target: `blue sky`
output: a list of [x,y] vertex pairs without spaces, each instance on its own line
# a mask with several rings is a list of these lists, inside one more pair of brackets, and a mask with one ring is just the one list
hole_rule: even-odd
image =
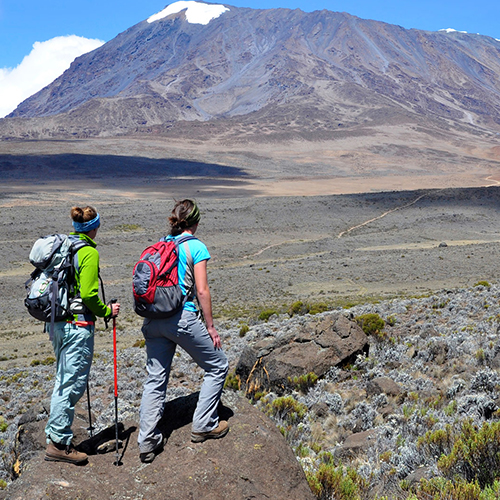
[[[77,35],[69,41],[77,54],[96,48],[100,43],[108,41],[131,26],[164,9],[170,2],[163,0],[87,0],[79,2],[68,0],[0,0],[0,95],[12,95],[32,73],[38,72],[41,66],[51,67],[50,59],[57,58],[61,64],[69,66],[69,62],[58,56],[55,48],[63,43],[64,38],[58,38],[48,46],[37,45],[38,51],[44,55],[32,54],[32,59],[37,59],[37,65],[13,76],[13,72],[34,49],[34,44],[69,35]],[[347,12],[362,18],[373,19],[412,28],[436,31],[448,28],[491,36],[500,40],[500,0],[478,0],[474,2],[458,0],[383,0],[234,0],[224,5],[257,8],[299,8],[307,12],[324,9]],[[10,78],[11,83],[7,88],[1,85]],[[0,118],[4,114],[0,102]],[[47,75],[48,83],[54,79]],[[65,57],[71,59],[69,52]]]

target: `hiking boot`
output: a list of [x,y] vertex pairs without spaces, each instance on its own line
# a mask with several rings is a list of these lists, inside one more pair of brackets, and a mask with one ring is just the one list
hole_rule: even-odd
[[153,450],[149,452],[140,453],[140,459],[142,463],[152,463],[157,455],[163,451],[165,443],[166,443],[166,438],[162,436],[162,439],[159,445]]
[[208,439],[218,439],[223,437],[229,432],[229,427],[227,421],[223,420],[219,422],[219,426],[211,431],[199,433],[193,432],[191,434],[191,441],[197,443],[203,442]]
[[88,459],[87,454],[77,451],[72,444],[68,445],[63,444],[55,443],[51,441],[46,448],[45,461],[60,461],[75,464],[80,464],[85,463]]

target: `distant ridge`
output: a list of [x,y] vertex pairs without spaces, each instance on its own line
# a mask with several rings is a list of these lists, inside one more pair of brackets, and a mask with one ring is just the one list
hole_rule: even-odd
[[44,138],[49,137],[105,137],[134,133],[188,135],[195,137],[237,136],[244,129],[245,134],[264,134],[276,141],[291,139],[322,140],[367,126],[390,126],[407,123],[445,132],[451,128],[486,135],[500,133],[500,41],[485,36],[446,31],[426,32],[358,18],[352,15],[324,10],[307,13],[298,10],[278,9],[260,10],[228,6],[206,24],[190,22],[185,9],[153,21],[142,21],[99,48],[76,59],[65,73],[51,84],[19,105],[6,119],[0,121],[0,137]]

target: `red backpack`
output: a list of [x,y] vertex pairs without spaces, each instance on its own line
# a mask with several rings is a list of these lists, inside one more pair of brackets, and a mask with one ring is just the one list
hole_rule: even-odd
[[178,277],[179,246],[195,237],[188,235],[175,240],[167,240],[163,238],[157,243],[146,248],[142,253],[139,260],[134,267],[133,278],[134,311],[140,316],[154,319],[170,317],[182,309],[190,293],[184,295],[179,284]]

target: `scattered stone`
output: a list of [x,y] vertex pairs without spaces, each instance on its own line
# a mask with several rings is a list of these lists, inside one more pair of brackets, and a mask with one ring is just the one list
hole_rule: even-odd
[[366,431],[355,433],[347,437],[343,444],[338,447],[334,450],[334,456],[340,459],[352,459],[367,451],[369,447],[373,444],[377,434],[377,429],[371,429]]
[[368,395],[375,395],[383,393],[389,396],[398,396],[402,391],[398,384],[391,379],[387,377],[378,377],[368,382],[366,387],[366,391]]

